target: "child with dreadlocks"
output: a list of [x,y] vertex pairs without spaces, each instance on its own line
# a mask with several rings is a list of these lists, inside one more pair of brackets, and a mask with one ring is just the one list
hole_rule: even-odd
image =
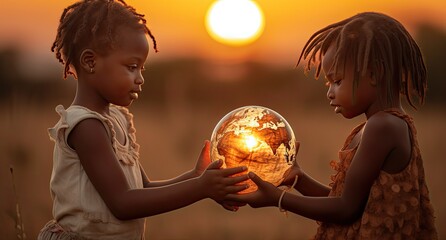
[[172,179],[163,181],[149,181],[139,161],[139,146],[136,142],[132,116],[126,107],[139,97],[144,80],[142,74],[149,50],[147,37],[150,37],[156,50],[156,41],[146,25],[144,15],[138,13],[123,1],[103,0],[86,0],[77,2],[65,9],[61,17],[56,37],[52,49],[58,59],[64,66],[64,78],[71,73],[77,80],[77,89],[75,97],[70,107],[65,109],[60,105],[55,108],[61,118],[54,127],[49,129],[50,138],[55,142],[52,173],[50,185],[53,202],[53,218],[40,232],[38,239],[144,239],[145,217],[167,212],[184,207],[205,198],[212,198],[228,209],[235,205],[224,204],[224,197],[229,193],[235,193],[248,187],[239,183],[247,179],[247,175],[231,176],[236,173],[240,173],[247,168],[243,167],[220,170],[221,162],[210,163],[209,150],[209,142],[206,141],[194,169]]
[[249,173],[250,178],[259,186],[258,191],[250,194],[229,196],[228,199],[245,202],[254,207],[278,206],[281,211],[289,211],[320,222],[315,239],[437,239],[433,210],[429,197],[421,155],[417,140],[417,133],[412,118],[404,111],[400,97],[404,95],[410,106],[414,107],[415,96],[421,105],[425,97],[426,85],[426,70],[419,47],[402,25],[396,20],[384,14],[369,12],[365,12],[328,26],[314,33],[304,47],[298,61],[308,58],[306,73],[315,65],[315,79],[323,71],[326,77],[328,89],[327,97],[335,112],[349,119],[362,115],[368,120],[355,128],[347,138],[339,154],[339,161],[330,163],[336,172],[331,178],[330,187],[318,182],[305,173],[297,164],[293,166],[284,180],[283,185],[293,185],[301,194],[291,194],[264,181],[253,173]]

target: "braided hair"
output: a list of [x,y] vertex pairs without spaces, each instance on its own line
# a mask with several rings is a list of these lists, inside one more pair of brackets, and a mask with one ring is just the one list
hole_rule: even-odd
[[142,29],[152,40],[154,49],[157,53],[157,45],[154,37],[146,25],[146,20],[143,14],[137,13],[134,8],[126,4],[124,0],[81,0],[65,8],[61,16],[56,37],[50,51],[54,52],[58,61],[64,65],[64,80],[70,74],[75,75],[70,69],[71,64],[76,69],[78,64],[77,60],[84,49],[88,47],[92,47],[104,54],[114,46],[116,29],[121,26],[127,26]]
[[311,70],[311,66],[315,65],[315,78],[318,79],[321,69],[321,60],[330,46],[335,46],[335,59],[332,68],[343,74],[347,59],[352,65],[354,70],[353,81],[353,95],[361,77],[366,75],[369,70],[377,81],[377,85],[384,91],[380,98],[387,104],[392,104],[393,100],[393,92],[398,91],[404,95],[411,106],[416,109],[413,98],[414,96],[418,98],[418,103],[423,104],[427,87],[426,69],[420,49],[408,32],[400,22],[384,14],[372,12],[364,12],[321,29],[312,35],[305,45],[298,60],[297,65],[303,60],[309,58],[305,70],[305,74]]

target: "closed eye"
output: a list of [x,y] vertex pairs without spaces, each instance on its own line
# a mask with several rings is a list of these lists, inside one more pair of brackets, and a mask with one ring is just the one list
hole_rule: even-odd
[[343,79],[343,76],[335,73],[330,73],[326,75],[325,76],[325,80],[327,81],[325,85],[328,86],[332,85],[330,84],[336,84],[334,85],[339,86],[341,83]]
[[325,86],[329,87],[331,83],[329,78],[326,76],[324,77],[326,81],[325,84]]
[[132,65],[127,65],[127,67],[130,71],[134,71],[137,70],[138,67],[137,64],[130,64]]
[[340,80],[331,81],[327,80],[325,83],[325,86],[329,87],[331,84],[335,84],[333,85],[339,86],[341,84],[342,80],[343,79],[338,79]]

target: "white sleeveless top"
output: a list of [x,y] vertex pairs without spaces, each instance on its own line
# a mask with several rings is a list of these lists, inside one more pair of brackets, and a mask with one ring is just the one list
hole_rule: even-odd
[[145,218],[126,221],[120,221],[114,217],[90,181],[83,168],[76,152],[68,145],[67,140],[72,129],[82,120],[92,118],[100,120],[106,128],[121,168],[127,179],[129,185],[133,188],[143,188],[139,159],[139,146],[136,142],[132,116],[126,108],[110,105],[110,114],[122,127],[126,136],[126,144],[122,145],[116,140],[114,127],[109,118],[84,107],[74,105],[65,110],[60,104],[56,109],[61,118],[55,126],[49,129],[50,139],[55,142],[53,158],[53,167],[50,185],[51,193],[53,200],[53,217],[66,231],[70,231],[88,239],[144,239]]

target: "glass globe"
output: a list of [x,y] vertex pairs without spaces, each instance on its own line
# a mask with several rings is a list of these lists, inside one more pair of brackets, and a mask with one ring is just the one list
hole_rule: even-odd
[[[225,115],[218,123],[214,129],[211,138],[211,158],[213,161],[221,159],[224,162],[223,167],[228,167],[245,166],[264,180],[270,182],[277,187],[283,180],[283,175],[294,163],[296,154],[295,137],[293,130],[285,119],[281,115],[274,111],[265,107],[259,106],[245,106],[234,110]],[[248,193],[257,190],[257,186],[250,180],[248,180],[249,188],[239,193]]]

